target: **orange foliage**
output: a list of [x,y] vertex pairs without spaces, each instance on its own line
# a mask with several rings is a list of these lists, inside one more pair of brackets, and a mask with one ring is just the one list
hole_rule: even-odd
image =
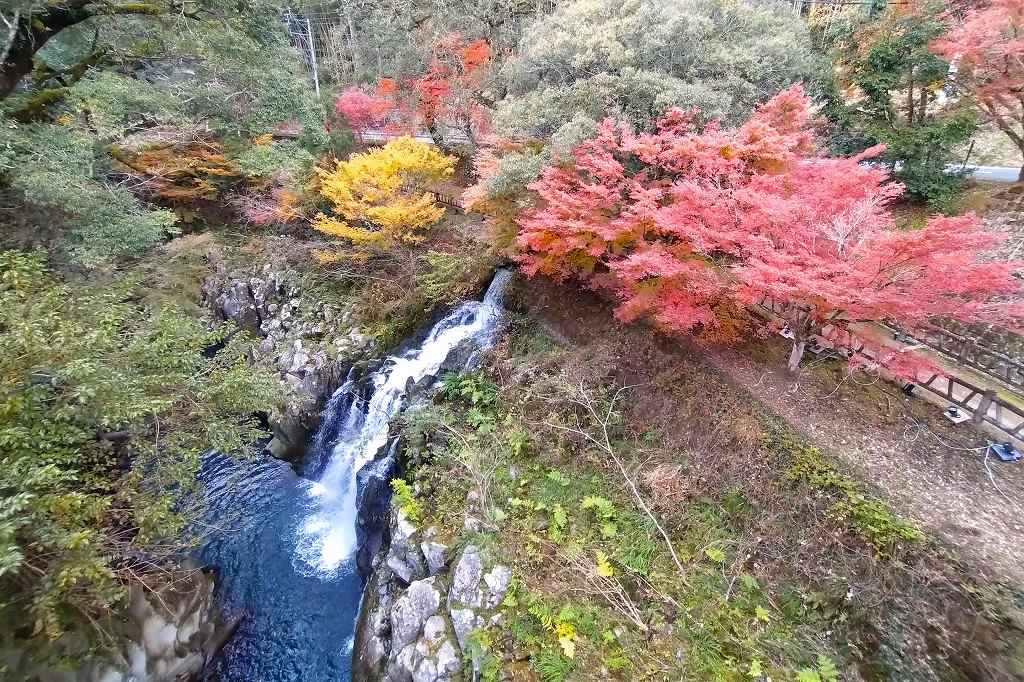
[[242,174],[223,153],[220,144],[213,142],[194,142],[186,144],[173,144],[153,146],[140,151],[127,150],[115,146],[110,149],[116,170],[142,178],[142,187],[152,198],[165,201],[175,205],[217,199],[223,191],[236,185],[242,181]]

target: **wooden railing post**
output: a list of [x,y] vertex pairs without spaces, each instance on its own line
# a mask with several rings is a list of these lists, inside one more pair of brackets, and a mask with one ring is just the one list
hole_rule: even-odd
[[972,420],[975,424],[979,424],[983,422],[985,417],[988,413],[989,409],[996,397],[995,391],[991,390],[987,390],[981,396],[978,408],[972,415]]

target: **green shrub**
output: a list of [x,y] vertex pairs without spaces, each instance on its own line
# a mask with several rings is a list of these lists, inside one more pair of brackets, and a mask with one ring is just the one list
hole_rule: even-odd
[[75,261],[88,265],[95,265],[114,258],[140,254],[175,231],[176,217],[173,212],[148,207],[127,190],[107,184],[97,173],[110,160],[96,153],[94,139],[82,131],[66,126],[43,124],[22,125],[11,123],[0,128],[0,174],[6,176],[12,188],[21,194],[26,202],[49,209],[58,217],[64,216],[67,226],[65,247]]
[[423,257],[430,269],[416,276],[416,285],[418,290],[431,305],[453,305],[473,296],[476,290],[492,270],[493,262],[482,250],[476,249],[476,256],[466,251],[471,247],[467,244],[465,249],[460,249],[452,253],[430,250]]
[[544,646],[536,655],[531,657],[531,664],[537,673],[542,682],[563,682],[575,669],[575,664],[573,660],[567,658],[551,646]]
[[466,641],[466,646],[463,654],[466,664],[473,672],[473,678],[485,682],[494,682],[498,680],[501,667],[499,659],[492,653],[493,643],[489,634],[485,629],[477,629],[470,633]]
[[492,407],[497,400],[497,386],[493,379],[484,372],[472,372],[465,374],[448,373],[442,380],[442,394],[446,399],[460,402],[464,404],[476,407]]
[[307,177],[316,161],[314,155],[294,141],[277,141],[269,144],[251,145],[235,156],[233,160],[245,175],[256,178],[268,177],[280,172],[285,172],[297,178]]
[[[245,361],[253,341],[239,334],[228,340],[226,327],[210,331],[201,322],[172,308],[155,310],[141,304],[137,283],[125,276],[99,285],[69,286],[47,272],[39,255],[4,251],[0,255],[0,411],[0,595],[0,648],[12,647],[50,658],[68,657],[77,661],[95,652],[102,631],[123,605],[127,586],[145,572],[138,560],[158,566],[189,545],[186,526],[197,510],[175,504],[194,489],[200,454],[213,447],[225,452],[242,451],[263,434],[252,412],[272,408],[280,398],[277,379]],[[218,343],[227,344],[210,359],[203,351]],[[159,584],[163,570],[146,578],[150,584]]]
[[422,503],[416,498],[412,489],[408,482],[400,478],[396,478],[391,481],[391,487],[395,497],[394,503],[414,526],[423,520],[423,510]]

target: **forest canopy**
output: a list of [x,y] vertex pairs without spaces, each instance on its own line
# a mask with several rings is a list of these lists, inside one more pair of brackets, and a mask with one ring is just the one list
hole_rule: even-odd
[[812,81],[822,73],[823,63],[813,51],[806,23],[796,14],[772,5],[725,2],[721,0],[577,0],[560,4],[552,14],[537,18],[525,28],[517,54],[503,66],[499,79],[505,96],[498,106],[495,119],[498,133],[513,137],[554,135],[575,117],[584,116],[595,122],[609,115],[646,127],[670,107],[699,108],[706,117],[736,122],[756,105],[795,81]]

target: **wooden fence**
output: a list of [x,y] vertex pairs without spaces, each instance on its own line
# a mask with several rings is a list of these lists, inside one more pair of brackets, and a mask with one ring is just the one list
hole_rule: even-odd
[[465,212],[463,207],[456,197],[440,192],[432,192],[434,195],[437,202],[442,204],[447,207],[460,212]]
[[[1024,409],[998,396],[995,391],[981,388],[958,376],[932,374],[926,377],[919,374],[915,383],[904,386],[908,393],[920,388],[938,396],[968,413],[975,424],[989,424],[1011,438],[1024,440]],[[956,363],[979,369],[1013,386],[1024,387],[1021,362],[980,344],[977,340],[966,338],[937,327],[948,339],[944,348],[939,346],[940,341],[938,335],[929,339],[909,338],[899,329],[887,327],[891,331],[905,336],[896,338],[906,343],[920,342],[951,357]],[[808,350],[814,353],[834,353],[846,358],[858,354],[873,359],[865,344],[855,336],[850,335],[849,345],[835,345],[825,340],[809,343]],[[778,318],[779,311],[772,301],[762,301],[757,307],[764,316]]]
[[953,376],[944,376],[936,374],[924,381],[918,381],[914,386],[930,391],[973,415],[971,419],[975,424],[988,423],[1014,439],[1024,440],[1024,410],[998,397],[994,391],[982,389],[963,379]]
[[[939,326],[933,326],[926,331],[916,335],[914,339],[952,359],[958,364],[974,369],[997,379],[1013,389],[1024,392],[1024,362],[986,344],[983,340],[964,336],[953,331]],[[898,328],[888,327],[892,331],[902,333]]]

